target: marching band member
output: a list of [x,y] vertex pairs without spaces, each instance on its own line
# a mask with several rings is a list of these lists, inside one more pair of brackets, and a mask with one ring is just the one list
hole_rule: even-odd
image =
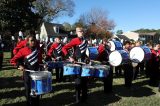
[[[108,60],[109,62],[108,56],[109,58],[110,48],[107,39],[104,38],[102,41],[102,45],[101,43],[98,47],[98,53],[99,51],[98,55],[99,53],[97,60],[102,62],[103,64],[103,61],[105,65],[109,65]],[[112,91],[113,76],[113,71],[112,67],[110,67],[109,74],[106,79],[105,77],[104,80],[104,93],[111,93]]]
[[158,87],[156,86],[158,86],[159,75],[160,77],[159,73],[159,69],[160,59],[160,54],[159,50],[160,46],[159,44],[155,44],[157,45],[154,45],[154,47],[151,51],[152,53],[151,62],[151,66],[152,70],[150,70],[150,78],[149,85],[154,86]]
[[[138,63],[138,66],[137,64],[134,76],[134,80],[135,80],[140,72],[144,71],[144,61],[140,62],[142,63]],[[135,44],[136,47],[138,47],[142,45],[142,42],[141,41],[137,41]]]
[[[39,96],[36,95],[32,96],[30,95],[31,91],[31,82],[30,73],[29,71],[25,71],[25,69],[30,70],[32,70],[37,71],[39,68],[39,64],[43,63],[42,62],[42,58],[41,53],[39,49],[39,45],[36,44],[36,40],[34,35],[33,37],[32,35],[28,37],[27,43],[26,47],[23,48],[18,51],[18,53],[16,53],[16,55],[12,58],[10,62],[15,66],[17,65],[19,70],[23,71],[24,83],[26,92],[27,106],[38,106],[39,104]],[[23,63],[22,61],[19,62],[20,59],[23,59]]]
[[[146,67],[145,71],[146,77],[149,78],[150,77],[150,73],[152,69],[151,64],[151,59],[147,61],[146,60],[145,69]],[[152,52],[153,48],[153,47],[151,43],[147,43],[146,47],[147,45]]]
[[[72,62],[76,61],[81,62],[85,62],[86,58],[86,54],[85,52],[87,48],[87,44],[88,45],[86,40],[84,38],[84,32],[82,27],[77,27],[76,29],[76,33],[78,37],[73,39],[67,44],[62,48],[62,50],[64,54],[64,56],[65,56],[69,55],[69,51],[68,50],[72,48],[74,48],[74,54],[72,58],[70,55],[69,60]],[[77,78],[75,81],[76,83],[76,101],[77,103],[80,102],[80,94],[82,90],[82,96],[81,100],[82,102],[86,101],[87,97],[87,84],[88,80],[87,82],[88,79],[85,77],[82,78],[78,77]]]
[[[63,44],[61,42],[61,38],[59,37],[57,37],[53,40],[55,41],[51,46],[49,50],[48,49],[47,57],[52,58],[53,58],[54,61],[62,61],[62,50]],[[63,72],[63,68],[58,68],[54,69],[56,70],[56,81],[60,82],[61,80],[62,82]]]
[[27,36],[25,40],[20,40],[17,44],[15,48],[13,50],[13,54],[16,55],[20,49],[26,47],[27,41],[28,41],[28,37]]
[[[132,84],[133,74],[133,68],[131,63],[126,63],[128,64],[124,64],[123,67],[122,65],[124,72],[125,86],[128,88],[131,88]],[[128,52],[129,52],[131,48],[130,47],[130,43],[131,45],[130,41],[125,41],[124,44],[124,50]]]

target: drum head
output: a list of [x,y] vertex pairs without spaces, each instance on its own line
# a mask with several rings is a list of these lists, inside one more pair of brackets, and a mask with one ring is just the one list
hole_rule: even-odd
[[119,66],[120,65],[122,61],[122,57],[120,53],[118,51],[114,51],[110,53],[109,58],[109,63],[113,66]]
[[87,47],[86,54],[89,58],[89,49]]
[[142,48],[140,47],[135,47],[133,48],[132,48],[129,54],[129,56],[132,62],[139,63],[143,61],[145,53],[144,52]]
[[113,51],[114,51],[116,47],[115,46],[114,42],[113,41],[109,41],[111,45],[111,46],[110,50]]

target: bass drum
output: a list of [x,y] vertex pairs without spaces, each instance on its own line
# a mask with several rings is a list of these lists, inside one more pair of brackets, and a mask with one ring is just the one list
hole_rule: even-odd
[[123,47],[121,42],[119,41],[111,40],[113,41],[109,41],[109,42],[111,46],[110,50],[112,51],[117,50],[123,50]]
[[88,47],[86,51],[86,55],[92,60],[96,60],[98,56],[98,51],[97,47]]
[[146,46],[139,46],[141,47],[136,47],[132,48],[129,54],[130,59],[132,62],[139,63],[143,61],[143,60],[146,61],[150,59],[151,57],[151,50]]
[[112,52],[111,52],[109,56],[109,63],[113,66],[119,66],[119,65],[128,63],[129,59],[129,55],[128,52],[127,52],[124,50],[116,50]]

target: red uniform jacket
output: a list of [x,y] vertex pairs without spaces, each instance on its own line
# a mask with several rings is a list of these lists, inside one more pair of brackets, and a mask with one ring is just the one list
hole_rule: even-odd
[[109,54],[110,50],[106,48],[105,47],[103,44],[100,44],[98,47],[98,55],[97,60],[100,61],[108,61]]
[[13,50],[13,53],[14,55],[17,54],[20,49],[26,47],[27,41],[28,40],[23,40],[19,42],[18,42],[16,46]]
[[18,65],[19,60],[24,60],[19,64],[24,65],[25,68],[28,69],[32,69],[30,70],[38,68],[38,64],[42,63],[42,56],[41,51],[38,47],[38,49],[30,50],[32,49],[27,46],[19,50],[17,54],[10,60],[10,63],[13,65]]
[[[47,55],[51,57],[52,57],[52,54],[56,59],[56,56],[62,56],[62,49],[63,45],[60,43],[53,43],[48,51]],[[54,52],[54,56],[53,54]]]
[[157,51],[152,49],[151,52],[152,52],[151,63],[151,64],[155,64],[156,66],[156,63],[158,67],[160,60],[160,51]]
[[87,48],[88,43],[87,42],[87,41],[77,37],[77,38],[72,39],[71,41],[62,48],[62,51],[65,56],[68,54],[69,54],[69,49],[74,48],[74,56],[78,56],[80,54],[84,54]]
[[87,41],[86,40],[82,40],[82,39],[77,37],[77,38],[72,39],[71,41],[62,48],[62,51],[66,57],[67,53],[68,55],[68,50],[72,48],[73,47],[74,47],[78,46],[80,49],[81,54],[82,53],[86,50],[87,46]]

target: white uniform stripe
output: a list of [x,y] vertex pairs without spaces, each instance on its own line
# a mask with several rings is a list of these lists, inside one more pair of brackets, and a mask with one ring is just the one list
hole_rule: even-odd
[[33,65],[39,60],[37,59],[32,62],[29,64]]
[[26,57],[27,59],[34,55],[37,51],[37,49],[35,50],[30,54]]
[[28,59],[29,62],[33,60],[38,56],[38,51],[37,54],[33,57],[30,59]]

